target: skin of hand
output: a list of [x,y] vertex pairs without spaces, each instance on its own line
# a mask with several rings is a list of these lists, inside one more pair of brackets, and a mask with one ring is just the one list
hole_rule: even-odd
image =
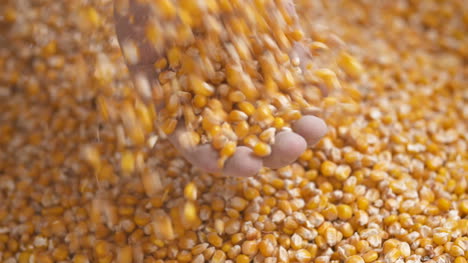
[[[170,141],[189,162],[198,167],[208,172],[215,173],[221,173],[227,176],[240,176],[245,177],[255,175],[263,166],[275,169],[288,165],[293,162],[305,151],[307,147],[315,144],[327,133],[327,126],[323,120],[311,115],[303,117],[292,124],[292,131],[282,131],[276,135],[274,144],[272,146],[272,152],[269,156],[262,158],[255,156],[250,148],[243,146],[238,146],[234,155],[227,160],[222,171],[217,166],[218,155],[217,151],[208,144],[196,146],[194,149],[188,149],[181,147],[180,138],[184,131],[184,127],[180,125],[173,134],[168,137]],[[121,47],[127,41],[131,41],[137,45],[139,52],[139,59],[137,64],[131,64],[127,59],[126,62],[135,84],[136,76],[142,75],[152,84],[157,83],[157,74],[154,65],[155,61],[161,57],[151,46],[147,40],[145,40],[144,27],[150,11],[135,0],[124,1],[128,3],[126,13],[119,13],[118,3],[122,1],[116,0],[115,3],[114,14],[117,37]],[[298,49],[296,54],[302,58],[307,55],[304,50]],[[295,15],[295,11],[294,4],[290,1],[291,12]]]

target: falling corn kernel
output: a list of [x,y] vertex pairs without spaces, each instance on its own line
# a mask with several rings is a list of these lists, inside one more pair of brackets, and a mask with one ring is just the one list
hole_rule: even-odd
[[97,148],[92,146],[88,146],[84,148],[84,156],[88,162],[92,165],[94,169],[99,170],[101,166],[101,160],[99,152]]
[[184,189],[184,194],[185,198],[191,201],[195,201],[197,198],[197,192],[198,194],[197,188],[195,184],[196,183],[191,182],[187,184]]
[[328,88],[332,89],[330,90],[335,90],[341,88],[341,86],[337,77],[335,73],[329,69],[319,69],[315,71],[315,74],[324,81]]
[[159,193],[161,193],[163,189],[163,186],[160,177],[156,171],[152,171],[148,172],[145,172],[141,174],[142,179],[142,183],[146,194],[148,197],[152,197]]
[[362,74],[363,70],[362,66],[354,57],[349,54],[345,53],[341,53],[340,57],[338,62],[341,68],[349,75],[354,78],[358,77]]
[[197,217],[197,210],[195,204],[191,201],[189,201],[185,203],[183,213],[183,219],[186,224],[190,225],[194,223],[196,221]]
[[174,231],[173,226],[171,222],[171,219],[166,214],[162,213],[158,213],[155,217],[154,221],[152,223],[152,227],[155,235],[159,238],[165,240],[170,240],[174,239]]
[[121,159],[121,168],[124,173],[132,173],[135,169],[135,160],[133,152],[127,151],[123,153]]

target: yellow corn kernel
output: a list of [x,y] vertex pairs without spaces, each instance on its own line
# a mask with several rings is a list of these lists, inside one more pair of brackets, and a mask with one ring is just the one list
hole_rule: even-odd
[[134,221],[136,225],[141,227],[144,226],[150,222],[150,216],[148,214],[142,213],[137,213],[134,217]]
[[166,68],[168,63],[166,59],[167,58],[160,58],[162,59],[158,59],[154,64],[154,67],[158,70],[162,70]]
[[465,254],[465,250],[461,247],[457,245],[455,245],[455,244],[451,246],[449,250],[449,254],[454,257],[463,256]]
[[350,166],[346,165],[339,165],[336,169],[334,173],[336,178],[341,181],[343,181],[347,179],[350,175],[351,174],[351,170]]
[[393,214],[394,215],[390,215],[385,218],[384,219],[384,223],[388,225],[390,225],[397,221],[398,220],[398,216]]
[[324,81],[328,88],[335,90],[341,88],[341,86],[337,77],[335,73],[329,69],[319,69],[315,71],[315,74]]
[[171,219],[167,214],[160,213],[155,216],[155,220],[150,224],[152,224],[152,228],[156,237],[159,239],[166,240],[173,240],[175,236],[175,235]]
[[450,209],[451,203],[450,201],[445,198],[441,198],[437,200],[437,205],[440,210],[444,211],[448,211]]
[[43,263],[50,263],[54,262],[51,256],[45,253],[39,253],[36,257],[36,259],[35,257],[36,262]]
[[212,233],[208,233],[207,237],[207,241],[212,245],[218,248],[220,248],[221,247],[223,243],[223,239],[216,233],[214,232],[210,232]]
[[238,211],[242,211],[247,207],[248,203],[246,200],[240,197],[237,196],[231,199],[231,207]]
[[[67,248],[63,246],[58,246],[60,247],[55,248],[53,252],[52,251],[52,256],[55,260],[62,261],[67,259],[68,257],[68,252]],[[11,252],[11,249],[10,250]]]
[[225,252],[221,250],[216,250],[212,257],[210,262],[213,263],[221,263],[225,262],[226,256]]
[[85,255],[80,254],[76,254],[73,258],[73,263],[88,263],[90,262],[87,256]]
[[330,204],[322,211],[322,215],[328,220],[334,220],[338,217],[338,213],[336,205]]
[[276,129],[274,128],[268,128],[259,134],[259,139],[265,142],[270,144],[274,142],[274,138],[276,133]]
[[[225,145],[229,142],[227,137],[222,134],[218,133],[213,136],[212,141],[211,143],[214,149],[219,150],[223,149]],[[225,157],[226,156],[221,156],[221,158]]]
[[307,161],[311,160],[313,156],[313,153],[311,149],[307,149],[307,150],[303,152],[299,158],[300,160]]
[[194,96],[193,101],[193,105],[198,108],[202,108],[206,106],[208,101],[206,96],[200,95],[198,95],[198,94]]
[[220,126],[215,124],[212,122],[210,122],[206,117],[204,120],[203,118],[202,125],[203,129],[205,129],[208,133],[209,135],[213,137],[218,135],[221,131],[221,127]]
[[177,120],[175,119],[168,119],[164,121],[161,127],[162,131],[167,135],[169,135],[173,133],[177,125]]
[[249,256],[243,254],[239,254],[236,258],[236,263],[249,263],[250,261],[250,260]]
[[343,54],[342,52],[338,61],[339,66],[350,76],[354,78],[355,78],[359,77],[362,73],[363,72],[363,68],[362,66],[354,57],[347,53],[343,52]]
[[372,262],[378,259],[379,256],[377,252],[375,251],[370,251],[366,252],[366,253],[362,255],[363,260],[367,263]]
[[198,218],[197,214],[197,210],[195,205],[194,202],[190,201],[189,201],[184,204],[183,218],[183,222],[184,222],[186,226],[190,226],[194,223],[195,223]]
[[229,93],[228,97],[229,101],[233,102],[238,103],[245,100],[246,98],[244,94],[240,91],[236,90]]
[[236,104],[239,109],[240,110],[249,116],[252,116],[255,112],[255,107],[250,103],[246,101],[243,101]]
[[466,263],[468,262],[465,256],[459,256],[455,258],[454,263]]
[[197,199],[197,192],[198,194],[197,188],[195,184],[196,183],[191,182],[187,184],[184,189],[184,196],[187,200],[194,201]]
[[299,262],[301,263],[310,262],[311,258],[312,260],[312,256],[311,254],[308,250],[304,249],[300,249],[295,252],[295,259]]
[[203,81],[200,77],[196,76],[191,76],[190,79],[191,87],[195,95],[201,95],[199,96],[209,97],[213,95],[215,91],[214,87],[207,83]]
[[273,123],[273,127],[277,129],[280,129],[284,127],[285,126],[285,122],[283,118],[279,117],[275,117]]
[[249,124],[246,122],[248,121],[239,121],[235,126],[234,130],[238,138],[241,139],[245,138],[249,133],[250,129]]
[[364,210],[364,211],[368,209],[369,205],[369,201],[364,197],[358,197],[357,203],[360,210]]
[[343,235],[343,237],[347,238],[353,235],[354,234],[354,230],[353,227],[349,222],[345,222],[342,226],[341,224],[340,230]]
[[353,214],[353,212],[351,206],[343,204],[337,205],[338,217],[343,220],[347,220],[351,218]]
[[248,118],[247,114],[242,111],[238,110],[234,110],[230,112],[228,117],[229,121],[235,122],[240,121],[246,121]]
[[302,116],[301,112],[299,110],[291,109],[290,109],[281,114],[281,116],[285,121],[292,122],[300,119]]
[[248,200],[252,200],[259,196],[260,195],[259,191],[255,188],[253,187],[246,187],[244,191],[244,197]]
[[135,161],[133,152],[127,151],[123,153],[121,159],[121,168],[124,173],[132,173],[135,169]]
[[348,164],[352,164],[358,161],[360,157],[359,153],[355,151],[349,151],[344,154],[344,159]]
[[260,242],[258,247],[260,252],[264,257],[268,257],[273,255],[274,249],[274,247],[271,241],[269,240],[265,240],[265,239]]
[[393,248],[387,253],[386,253],[384,257],[385,261],[390,262],[395,262],[400,258],[401,254],[398,248]]
[[179,66],[181,61],[181,57],[182,57],[180,49],[176,47],[172,47],[168,52],[168,59],[170,67],[175,68]]
[[31,257],[31,253],[29,252],[21,252],[18,257],[18,263],[29,263],[30,257]]
[[101,18],[99,14],[96,10],[97,9],[91,8],[93,7],[89,7],[84,10],[85,17],[86,15],[87,21],[88,21],[95,27],[97,27],[101,22]]
[[236,149],[236,143],[231,141],[230,141],[226,143],[221,150],[220,154],[222,158],[223,157],[229,157],[233,155],[235,153]]
[[[161,33],[162,30],[159,24],[153,24],[155,23],[151,24],[148,24],[145,28],[145,38],[152,44],[153,44],[156,49],[160,49],[163,45],[164,43],[162,37],[161,39],[162,31]],[[157,61],[159,63],[155,64],[155,68],[160,70],[165,68],[167,64],[167,62],[164,58],[164,61],[166,61],[166,63],[162,63],[161,59]],[[164,64],[165,64],[164,67],[158,67],[163,65]]]
[[198,133],[195,131],[187,130],[180,134],[179,138],[179,142],[182,148],[187,149],[192,149],[199,144],[201,139],[199,133]]
[[361,256],[357,255],[353,255],[353,256],[348,257],[345,262],[348,263],[364,263],[365,261]]
[[98,257],[102,257],[106,255],[111,252],[110,245],[110,244],[105,241],[101,240],[99,242],[98,240],[95,246],[95,252]]
[[337,168],[337,165],[334,163],[330,161],[324,161],[321,165],[320,170],[323,175],[328,176],[332,176],[334,175]]
[[180,105],[179,97],[175,94],[172,94],[166,102],[165,109],[170,113],[174,113],[179,109]]
[[468,215],[468,199],[464,199],[466,200],[460,200],[458,205],[459,209],[460,212],[465,215]]
[[174,5],[171,0],[160,0],[162,1],[158,1],[158,4],[159,10],[163,16],[164,17],[168,19],[173,18],[176,14],[177,11],[175,6]]
[[304,33],[303,31],[299,29],[294,29],[296,30],[291,31],[289,35],[291,39],[295,41],[299,41],[304,38]]
[[255,155],[262,157],[267,156],[271,154],[271,146],[263,142],[257,142],[253,148],[253,151]]
[[181,251],[177,254],[177,262],[191,262],[192,258],[192,254],[188,251],[185,250]]
[[319,41],[315,41],[311,43],[309,47],[312,53],[314,53],[321,50],[327,50],[330,48],[324,43]]
[[337,98],[335,97],[326,97],[323,101],[323,107],[328,108],[337,106],[339,102]]
[[391,250],[398,247],[400,242],[398,240],[394,239],[389,239],[385,241],[383,245],[383,251],[386,255]]
[[293,74],[288,70],[286,70],[283,74],[280,82],[279,88],[280,86],[281,90],[287,91],[294,87],[295,86],[295,82]]
[[262,133],[262,127],[261,129],[260,125],[256,124],[252,125],[251,124],[249,131],[250,134],[253,134],[258,135],[261,131]]
[[91,146],[87,146],[84,151],[84,156],[88,162],[92,165],[94,169],[99,170],[101,166],[101,160],[99,150],[95,147]]
[[130,246],[124,246],[126,247],[122,247],[117,250],[117,263],[131,263],[133,260],[133,254],[132,247]]
[[242,253],[249,256],[253,256],[257,253],[258,249],[258,246],[257,241],[249,240],[242,242]]
[[191,249],[191,253],[194,255],[198,255],[204,252],[209,245],[208,243],[203,243],[199,244],[195,246]]
[[244,240],[244,238],[245,238],[243,233],[237,233],[231,236],[231,240],[232,244],[236,244]]
[[[163,186],[158,173],[154,171],[150,172],[146,172],[141,173],[141,177],[143,186],[145,192],[148,197],[153,197],[157,194],[161,192],[163,190]],[[154,207],[155,206],[157,204],[153,203]]]

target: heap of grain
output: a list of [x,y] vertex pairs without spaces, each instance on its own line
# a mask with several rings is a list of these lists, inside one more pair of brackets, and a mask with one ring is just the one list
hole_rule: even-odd
[[328,135],[314,148],[306,151],[296,163],[276,171],[265,169],[256,177],[245,179],[223,178],[204,173],[190,166],[163,140],[158,140],[155,133],[148,133],[142,142],[148,147],[136,147],[120,121],[112,122],[113,110],[105,112],[107,99],[118,105],[128,104],[141,119],[153,113],[135,93],[119,51],[111,18],[112,4],[109,0],[83,1],[39,1],[15,0],[2,5],[0,23],[0,255],[2,262],[270,262],[466,262],[468,247],[468,181],[467,130],[468,116],[467,69],[468,11],[462,1],[400,1],[384,2],[350,1],[297,1],[305,35],[328,45],[337,44],[362,63],[364,71],[358,78],[352,78],[338,67],[334,70],[344,89],[357,90],[351,94],[361,102],[360,107],[342,108],[322,114],[330,128]]
[[[117,35],[130,70],[134,74],[135,92],[144,104],[151,109],[152,114],[145,114],[143,119],[137,113],[143,106],[131,101],[118,108],[124,129],[135,144],[141,145],[148,134],[154,132],[163,138],[172,134],[178,125],[184,127],[186,131],[181,136],[181,146],[188,148],[207,143],[211,144],[220,154],[219,167],[223,166],[226,160],[234,154],[237,145],[245,145],[252,148],[253,153],[261,157],[270,155],[275,136],[280,131],[291,128],[292,124],[304,114],[315,112],[325,103],[329,104],[342,97],[333,96],[323,100],[320,89],[334,91],[336,95],[345,93],[335,91],[341,87],[334,71],[326,67],[325,59],[318,59],[328,49],[328,44],[305,37],[291,1],[165,1],[153,2],[121,1],[116,4]],[[340,62],[350,75],[357,77],[362,71],[360,64],[349,54],[343,53]],[[351,96],[341,96],[347,98],[341,102],[356,103]],[[318,56],[313,60],[309,58],[310,53]],[[104,103],[109,111],[109,103]],[[118,113],[113,116],[119,118]]]

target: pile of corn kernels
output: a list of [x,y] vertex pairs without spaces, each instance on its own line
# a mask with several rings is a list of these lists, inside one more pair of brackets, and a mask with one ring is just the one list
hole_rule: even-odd
[[[174,133],[177,127],[183,127],[185,131],[178,134],[180,147],[190,150],[200,144],[211,144],[219,153],[218,167],[222,168],[226,160],[235,154],[236,146],[249,146],[255,155],[262,157],[269,156],[274,148],[276,134],[289,129],[304,115],[318,110],[322,104],[347,103],[356,103],[351,96],[345,96],[347,90],[336,92],[341,87],[335,72],[324,61],[325,56],[331,61],[338,49],[329,47],[330,41],[316,41],[304,35],[292,1],[227,1],[166,0],[162,1],[120,1],[116,6],[116,31],[124,56],[135,81],[135,93],[146,106],[157,111],[141,119],[137,113],[143,106],[135,104],[132,97],[121,109],[113,110],[122,114],[111,114],[114,118],[119,115],[125,131],[136,145],[153,132],[164,138]],[[363,70],[359,62],[351,55],[343,51],[338,54],[340,67],[350,76],[357,77]],[[111,102],[104,102],[107,111],[112,111]],[[323,100],[325,93],[332,95]]]
[[[317,146],[304,152],[295,164],[276,170],[264,169],[253,178],[225,178],[204,173],[186,163],[169,144],[150,131],[155,112],[137,97],[122,57],[114,31],[111,0],[41,1],[7,0],[0,10],[0,261],[8,263],[91,262],[215,262],[314,262],[318,263],[339,262],[467,262],[468,250],[468,8],[463,0],[437,1],[297,0],[297,7],[305,34],[338,57],[334,71],[342,86],[358,104],[344,104],[321,113],[329,126],[329,133]],[[140,129],[129,130],[113,117],[124,112],[131,108],[132,120],[137,120]],[[350,56],[362,65],[360,75],[354,75],[349,61]],[[121,109],[117,112],[109,104]]]

